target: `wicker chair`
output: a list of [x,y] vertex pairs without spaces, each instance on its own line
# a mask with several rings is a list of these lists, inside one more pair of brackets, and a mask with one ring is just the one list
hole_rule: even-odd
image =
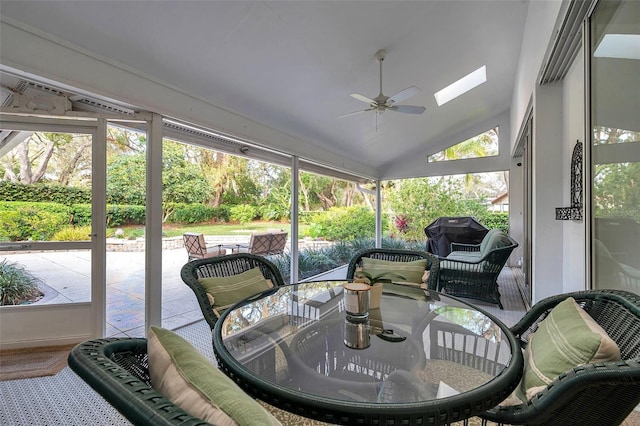
[[[511,238],[505,235],[511,244],[493,248],[482,254],[479,245],[452,243],[452,253],[445,258],[440,258],[440,268],[436,290],[455,296],[486,301],[498,304],[500,309],[504,309],[500,299],[497,281],[499,275],[512,252],[519,244]],[[468,257],[459,256],[459,253],[470,253]],[[474,257],[475,253],[479,254]]]
[[198,280],[199,278],[222,277],[226,277],[236,275],[254,268],[259,267],[264,277],[272,282],[274,286],[279,286],[284,285],[284,281],[279,271],[275,265],[263,257],[251,254],[243,253],[241,254],[232,254],[224,256],[204,259],[195,260],[187,263],[181,268],[181,277],[185,284],[191,288],[195,294],[197,300],[205,319],[211,328],[213,329],[218,316],[210,303],[205,290]]
[[356,269],[362,266],[362,259],[366,257],[368,258],[391,261],[398,262],[408,262],[423,259],[427,260],[426,269],[430,272],[427,281],[427,288],[435,290],[438,279],[439,271],[439,259],[434,255],[427,252],[395,249],[379,248],[372,248],[370,249],[363,249],[357,252],[350,260],[347,271],[346,279],[353,279]]
[[622,361],[582,365],[565,372],[548,385],[545,390],[539,393],[526,403],[513,406],[496,407],[480,415],[483,419],[504,424],[557,426],[566,425],[619,425],[640,402],[640,296],[628,292],[616,290],[597,290],[571,293],[550,297],[539,302],[511,329],[524,347],[527,343],[529,335],[537,329],[537,325],[544,319],[553,307],[571,295],[583,308],[608,334],[619,345]]
[[[72,350],[68,358],[69,367],[134,425],[141,426],[167,426],[171,425],[188,426],[210,425],[208,423],[189,414],[171,402],[151,385],[148,367],[147,339],[139,338],[110,338],[92,340],[81,343]],[[310,426],[330,426],[325,423],[304,418],[289,412],[264,404],[265,408],[281,422],[284,426],[306,424]]]
[[133,424],[153,426],[168,425],[207,425],[207,423],[190,415],[167,399],[151,386],[148,369],[147,340],[136,338],[113,338],[93,340],[81,343],[72,350],[68,358],[69,367]]

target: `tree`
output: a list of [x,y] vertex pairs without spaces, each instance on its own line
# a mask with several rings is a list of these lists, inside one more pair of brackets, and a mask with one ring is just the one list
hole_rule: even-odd
[[4,170],[4,179],[15,183],[32,184],[45,181],[56,182],[66,185],[73,183],[80,186],[88,187],[85,176],[90,175],[91,167],[91,140],[89,136],[80,134],[35,132],[2,158],[2,163]]
[[[207,203],[212,189],[202,175],[198,166],[188,161],[185,157],[183,145],[166,141],[163,145],[163,168],[162,172],[163,190],[163,203]],[[130,154],[121,154],[117,156],[107,165],[107,194],[111,203],[142,205],[146,204],[146,163],[145,152]]]

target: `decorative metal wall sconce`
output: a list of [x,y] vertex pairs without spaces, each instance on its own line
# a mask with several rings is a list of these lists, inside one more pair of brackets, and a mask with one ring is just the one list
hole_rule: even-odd
[[571,207],[560,207],[556,208],[556,220],[582,220],[583,216],[583,144],[578,140],[573,150],[571,162]]

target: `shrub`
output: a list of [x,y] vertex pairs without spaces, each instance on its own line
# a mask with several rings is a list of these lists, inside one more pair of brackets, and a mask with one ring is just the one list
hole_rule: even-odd
[[14,305],[26,302],[41,295],[40,291],[37,284],[37,279],[25,271],[24,268],[15,263],[8,262],[6,259],[0,262],[0,305]]
[[229,220],[229,207],[225,205],[222,205],[218,207],[212,207],[201,204],[171,203],[165,203],[164,205],[165,217],[167,222],[176,223],[186,223],[191,224],[209,222],[213,221],[218,222],[225,222]]
[[69,214],[59,213],[53,213],[38,209],[34,207],[27,207],[12,211],[0,211],[0,240],[19,241],[34,240],[38,241],[43,240],[49,240],[59,228],[69,223]]
[[501,212],[499,213],[489,212],[489,213],[478,218],[477,218],[480,223],[488,229],[492,229],[497,228],[508,234],[509,230],[509,217],[508,213]]
[[[317,216],[313,225],[315,228],[314,232],[318,233],[327,240],[344,240],[348,241],[358,238],[367,237],[371,237],[375,235],[375,212],[363,207],[348,207],[346,208],[332,208],[326,212]],[[385,228],[386,222],[386,218],[383,222],[383,229]]]
[[230,219],[238,222],[241,224],[245,224],[251,222],[256,218],[257,214],[257,207],[250,205],[237,205],[230,208]]
[[[128,205],[108,204],[106,207],[106,218],[107,226],[117,226],[129,224],[144,224],[146,219],[146,207],[139,205]],[[72,206],[72,223],[80,226],[91,225],[92,215],[92,211],[91,204],[76,204]]]
[[91,191],[87,189],[77,188],[62,185],[50,184],[30,184],[14,183],[7,181],[0,181],[0,200],[7,201],[42,202],[49,202],[58,203],[69,206],[73,204],[91,203]]
[[52,236],[51,241],[84,241],[91,240],[90,236],[92,231],[91,226],[66,226],[59,230]]

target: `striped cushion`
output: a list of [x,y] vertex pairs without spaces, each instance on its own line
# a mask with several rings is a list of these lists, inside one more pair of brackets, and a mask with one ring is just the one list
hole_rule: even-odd
[[396,274],[401,275],[405,279],[392,279],[392,281],[397,282],[401,281],[419,284],[422,282],[423,275],[425,271],[427,263],[427,259],[423,259],[407,262],[399,262],[375,259],[364,257],[362,260],[362,270],[368,273],[372,276],[378,276],[386,272],[392,274]]
[[524,374],[520,387],[516,391],[516,395],[523,401],[529,399],[537,393],[545,389],[548,384],[552,382],[555,377],[572,368],[585,364],[620,360],[620,351],[617,345],[607,334],[576,302],[570,297],[557,305],[539,325],[538,329],[531,335],[524,355],[525,359]]
[[199,281],[204,287],[206,292],[212,296],[214,301],[213,309],[226,307],[250,296],[263,291],[269,289],[269,285],[258,267],[255,268],[233,276],[225,277],[200,278]]
[[149,371],[152,385],[169,400],[193,416],[215,425],[224,426],[281,425],[281,423],[231,380],[211,362],[201,354],[187,341],[171,331],[158,327],[150,327],[148,336]]

